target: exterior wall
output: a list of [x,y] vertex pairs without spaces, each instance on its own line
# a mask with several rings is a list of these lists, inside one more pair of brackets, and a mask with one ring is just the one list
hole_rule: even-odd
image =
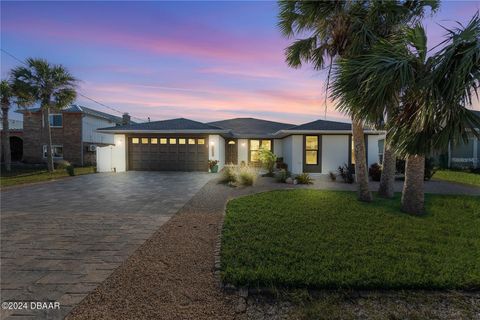
[[110,145],[102,147],[97,147],[96,154],[97,172],[122,172],[126,171],[126,145],[127,143],[125,135],[117,134],[113,136],[114,145]]
[[[219,135],[209,135],[209,160],[218,160],[218,167],[220,171],[224,166],[225,164],[225,142],[224,138]],[[213,148],[213,153],[212,151]]]
[[292,135],[283,139],[283,155],[284,161],[288,166],[288,170],[294,174],[298,174],[302,173],[303,169],[303,135]]
[[248,164],[248,139],[238,139],[238,165],[241,165],[243,161],[244,164]]
[[379,145],[378,141],[385,138],[384,137],[383,135],[367,135],[367,165],[370,167],[372,164],[381,162],[380,161],[379,157],[379,153],[383,153],[383,150],[379,150]]
[[[83,165],[82,133],[82,113],[63,113],[63,126],[60,128],[51,128],[52,144],[57,145],[63,145],[63,159],[71,162],[72,164],[79,165]],[[43,145],[47,145],[47,138],[42,125],[42,115],[40,111],[33,113],[24,113],[24,148],[23,161],[31,163],[41,163],[45,161],[43,157]]]
[[349,163],[349,143],[350,135],[322,135],[322,148],[321,152],[322,174],[327,174],[331,171],[336,172],[339,166]]
[[278,157],[283,157],[283,140],[281,139],[274,139],[273,142],[273,150],[274,154]]
[[96,132],[96,129],[115,126],[114,122],[99,118],[90,116],[85,114],[82,119],[82,124],[83,128],[82,131],[82,136],[83,142],[103,144],[114,144],[114,137],[112,134],[108,134]]

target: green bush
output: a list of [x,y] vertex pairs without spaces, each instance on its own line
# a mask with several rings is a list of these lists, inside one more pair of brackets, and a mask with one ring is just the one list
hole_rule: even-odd
[[341,176],[345,183],[350,183],[351,185],[354,181],[353,173],[353,169],[346,164],[343,165],[345,166],[339,166],[338,170],[338,174]]
[[369,171],[369,175],[372,179],[374,181],[379,181],[381,180],[382,168],[379,164],[375,163],[374,163],[370,166]]
[[268,172],[268,176],[273,176],[273,174],[276,163],[277,158],[275,154],[269,150],[262,148],[259,151],[259,159],[262,165]]
[[245,168],[241,168],[238,175],[238,183],[239,181],[240,185],[247,186],[252,186],[255,182],[257,177],[255,171],[252,169],[248,167],[243,167]]
[[330,171],[329,174],[329,178],[330,176],[331,181],[334,181],[332,182],[336,181],[337,176],[334,172]]
[[230,165],[226,165],[228,166],[225,166],[221,173],[221,180],[219,180],[223,183],[235,183],[237,180],[237,173],[234,166]]
[[313,180],[308,173],[303,173],[301,174],[296,176],[295,179],[297,180],[298,184],[313,184]]
[[289,178],[291,176],[290,172],[284,169],[281,169],[276,175],[275,177],[278,182],[285,183],[288,177]]
[[74,166],[72,165],[68,165],[65,169],[69,176],[74,176],[75,174]]

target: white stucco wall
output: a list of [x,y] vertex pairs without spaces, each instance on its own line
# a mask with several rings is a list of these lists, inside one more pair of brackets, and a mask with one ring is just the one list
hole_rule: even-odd
[[383,138],[386,136],[382,135],[368,135],[368,142],[367,153],[368,159],[367,157],[368,166],[372,165],[374,163],[379,163],[379,157],[378,140]]
[[[209,160],[219,160],[218,165],[220,171],[224,166],[225,164],[225,142],[224,138],[219,135],[209,135]],[[212,153],[212,149],[213,147],[213,151]]]
[[94,117],[88,115],[84,115],[82,119],[82,136],[83,142],[95,143],[114,144],[114,137],[112,134],[108,134],[96,132],[96,129],[115,126],[115,123],[107,120]]
[[302,173],[303,169],[303,135],[293,135],[287,137],[283,139],[283,147],[282,145],[284,162],[288,165],[288,170],[294,174],[298,174]]
[[273,142],[273,150],[274,154],[278,157],[283,157],[283,143],[282,139],[274,139]]
[[350,136],[346,135],[322,135],[322,149],[321,153],[322,161],[322,173],[327,174],[331,171],[336,172],[339,166],[343,166],[344,164],[348,164],[349,160],[348,158],[349,152],[349,140]]
[[242,164],[242,160],[245,164],[248,164],[248,139],[238,139],[238,165]]
[[125,135],[117,135],[112,135],[112,140],[114,141],[114,145],[102,147],[97,147],[96,151],[97,171],[100,172],[122,172],[126,171],[126,142]]

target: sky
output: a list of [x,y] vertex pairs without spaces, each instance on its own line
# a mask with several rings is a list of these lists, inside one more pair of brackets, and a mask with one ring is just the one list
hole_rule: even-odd
[[[284,50],[291,40],[283,38],[277,26],[277,3],[268,1],[122,2],[17,2],[1,1],[1,47],[21,60],[30,57],[43,58],[54,64],[63,64],[78,80],[78,92],[123,112],[128,112],[139,120],[146,120],[149,116],[151,121],[182,117],[200,121],[210,121],[238,117],[252,117],[297,124],[325,118],[325,106],[328,120],[348,121],[346,117],[335,110],[333,103],[325,99],[325,85],[326,72],[313,70],[311,66],[306,65],[300,69],[289,69],[284,60]],[[430,47],[437,44],[445,32],[439,25],[452,26],[454,21],[467,22],[480,7],[480,1],[443,1],[439,12],[432,18],[425,18]],[[18,65],[19,61],[1,52],[1,79],[7,78],[10,69]],[[118,114],[79,95],[75,103],[114,114]],[[472,108],[480,111],[480,104],[476,101]],[[19,119],[19,114],[11,114],[15,118]]]

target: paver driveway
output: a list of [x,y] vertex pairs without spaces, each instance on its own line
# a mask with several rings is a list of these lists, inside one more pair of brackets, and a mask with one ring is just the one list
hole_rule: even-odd
[[80,301],[101,282],[137,248],[186,203],[213,175],[206,173],[125,172],[127,173],[88,175],[47,183],[6,190],[1,193],[1,301],[59,301],[61,310],[15,312],[2,310],[1,319],[61,319]]

